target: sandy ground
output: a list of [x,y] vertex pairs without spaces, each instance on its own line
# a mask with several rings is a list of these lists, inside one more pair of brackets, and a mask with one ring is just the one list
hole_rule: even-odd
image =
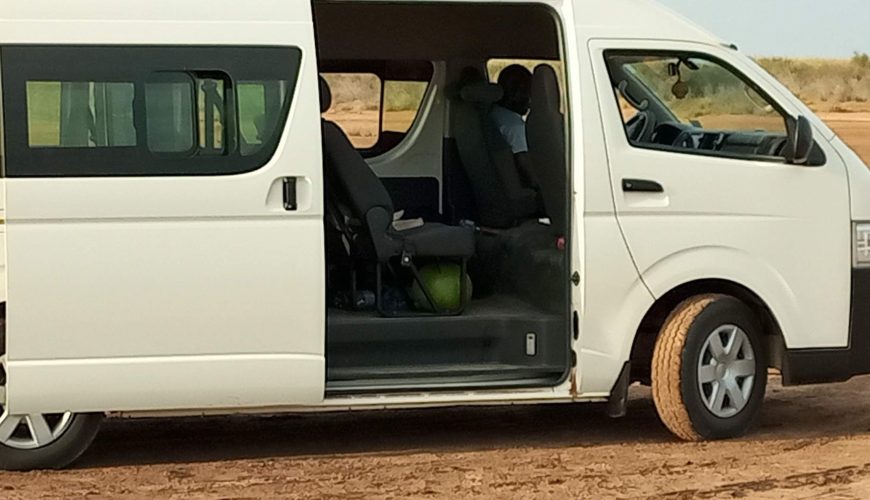
[[0,497],[10,499],[43,497],[194,498],[571,498],[866,498],[870,489],[870,376],[839,385],[783,389],[773,380],[759,426],[747,439],[701,444],[677,442],[658,421],[648,391],[637,387],[626,418],[614,420],[604,416],[602,406],[587,404],[389,411],[296,416],[110,421],[74,470],[0,475]]
[[865,162],[870,166],[870,111],[859,113],[824,113],[820,115],[828,124],[832,128],[837,132],[839,136],[857,152],[861,155]]
[[[783,388],[773,379],[759,425],[746,439],[698,444],[677,442],[659,423],[647,389],[635,388],[627,417],[615,421],[604,416],[601,405],[562,405],[391,411],[291,416],[107,421],[94,444],[71,471],[0,474],[0,499],[61,498],[398,498],[737,498],[867,498],[870,494],[870,376],[839,385]],[[830,124],[866,159],[870,162],[870,114],[825,115]]]

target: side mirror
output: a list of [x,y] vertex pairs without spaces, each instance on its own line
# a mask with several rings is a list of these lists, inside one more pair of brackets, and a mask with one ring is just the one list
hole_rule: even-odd
[[787,141],[784,153],[788,163],[796,165],[806,165],[809,161],[815,145],[812,126],[809,120],[804,116],[799,116],[796,118],[789,117],[787,120]]

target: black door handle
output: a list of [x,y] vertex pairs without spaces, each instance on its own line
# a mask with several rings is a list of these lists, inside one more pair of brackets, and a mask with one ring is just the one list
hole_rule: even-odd
[[283,202],[285,210],[290,211],[295,211],[297,208],[296,177],[285,177],[283,180]]
[[625,192],[641,192],[660,193],[664,192],[663,186],[656,181],[640,179],[622,179],[622,190]]

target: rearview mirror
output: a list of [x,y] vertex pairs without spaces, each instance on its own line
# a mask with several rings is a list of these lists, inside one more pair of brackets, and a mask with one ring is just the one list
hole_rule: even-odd
[[798,165],[804,165],[808,164],[811,154],[815,145],[812,126],[809,120],[804,116],[799,116],[796,118],[789,117],[787,120],[787,141],[785,149],[785,156],[788,163]]

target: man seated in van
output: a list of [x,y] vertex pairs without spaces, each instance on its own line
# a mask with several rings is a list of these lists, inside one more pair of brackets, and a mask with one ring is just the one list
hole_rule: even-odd
[[497,83],[503,89],[503,97],[491,109],[491,117],[501,135],[510,147],[515,159],[516,164],[527,186],[537,188],[537,184],[530,164],[526,134],[525,116],[529,111],[532,74],[527,68],[518,64],[508,66],[502,70],[498,77]]

